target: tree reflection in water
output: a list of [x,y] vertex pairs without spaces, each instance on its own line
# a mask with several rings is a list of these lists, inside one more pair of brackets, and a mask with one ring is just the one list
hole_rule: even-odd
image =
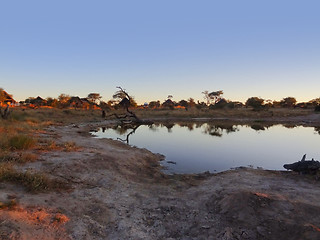
[[251,128],[254,130],[259,131],[264,131],[266,128],[263,126],[259,124],[254,124],[252,126],[251,124]]
[[[114,130],[120,135],[123,135],[127,133],[127,134],[125,139],[124,139],[117,137],[117,140],[124,142],[128,144],[129,144],[129,139],[130,135],[134,134],[135,132],[141,125],[138,125],[126,124],[124,125],[119,125],[112,128]],[[128,133],[126,132],[130,132]]]
[[[163,123],[155,123],[148,125],[148,130],[155,132],[159,131],[160,128],[165,127],[167,128],[168,133],[172,133],[175,126],[184,127],[191,131],[199,128],[203,129],[202,133],[207,134],[211,136],[217,137],[221,137],[225,134],[236,132],[240,130],[238,126],[242,125],[236,125],[229,123],[215,123],[193,122],[179,122],[175,123],[169,122]],[[140,124],[136,125],[132,124],[125,124],[123,125],[118,125],[111,128],[119,135],[126,135],[125,139],[117,137],[116,139],[129,144],[130,136],[135,133],[137,129],[142,125]],[[266,130],[274,124],[267,124],[253,123],[251,124],[246,124],[247,126],[256,131],[262,131]],[[320,126],[318,127],[314,127],[314,131],[320,135]],[[296,125],[283,125],[287,128],[292,128],[296,127]],[[102,127],[102,132],[106,132],[106,127]]]
[[204,133],[207,134],[212,135],[210,136],[222,137],[224,132],[228,134],[234,132],[239,131],[238,127],[235,125],[217,125],[211,124],[207,123],[209,124],[204,124]]
[[168,131],[168,133],[171,133],[172,132],[172,128],[177,124],[173,123],[163,123],[162,125],[166,127]]

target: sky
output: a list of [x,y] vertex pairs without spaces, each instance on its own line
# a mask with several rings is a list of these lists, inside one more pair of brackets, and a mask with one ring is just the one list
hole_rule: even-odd
[[51,0],[46,1],[4,0],[0,2],[0,86],[20,101],[30,97],[58,97],[61,93],[83,97],[93,92],[100,93],[105,101],[111,99],[118,85],[124,88],[140,103],[156,100],[164,101],[171,94],[175,101],[191,98],[203,101],[203,90],[214,91],[223,90],[225,99],[244,102],[247,98],[255,96],[275,100],[290,96],[294,97],[299,101],[307,101],[320,97],[320,1],[316,0],[181,0],[86,0]]

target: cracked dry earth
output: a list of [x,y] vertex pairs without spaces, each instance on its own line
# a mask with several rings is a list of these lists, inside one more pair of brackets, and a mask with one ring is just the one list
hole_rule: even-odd
[[26,192],[24,188],[6,183],[0,185],[1,192],[0,199],[15,198],[18,203],[17,208],[0,210],[0,239],[159,239],[309,239],[320,239],[320,184],[316,179],[287,172],[265,171],[245,168],[212,175],[208,174],[168,176],[162,173],[159,163],[161,156],[152,153],[145,149],[140,149],[107,139],[96,139],[88,134],[89,125],[81,126],[50,127],[42,137],[61,142],[74,141],[80,148],[73,152],[56,151],[43,153],[40,161],[28,164],[22,167],[44,172],[49,176],[66,182],[72,188],[55,192],[46,192],[34,194]]

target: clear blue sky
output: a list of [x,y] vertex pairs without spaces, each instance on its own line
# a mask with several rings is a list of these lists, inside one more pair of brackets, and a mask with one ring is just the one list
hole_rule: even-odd
[[105,0],[57,0],[51,1],[12,0],[0,2],[0,86],[12,94],[18,100],[23,100],[29,96],[56,97],[61,93],[84,97],[91,92],[99,92],[104,100],[111,99],[117,85],[121,86],[134,96],[139,103],[152,100],[164,100],[170,93],[175,101],[191,97],[202,100],[202,91],[207,90],[212,91],[223,90],[227,99],[245,101],[248,97],[257,96],[267,99],[279,100],[289,96],[297,97],[298,102],[320,97],[320,1],[300,0],[207,0],[126,0],[109,1]]

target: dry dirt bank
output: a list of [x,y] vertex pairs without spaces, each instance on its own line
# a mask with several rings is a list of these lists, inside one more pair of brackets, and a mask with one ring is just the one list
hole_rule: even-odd
[[17,186],[5,183],[0,184],[0,201],[16,200],[19,204],[11,209],[0,209],[0,239],[148,239],[320,239],[320,182],[312,178],[289,173],[248,169],[241,169],[213,175],[185,176],[170,177],[161,173],[159,162],[160,157],[144,149],[132,148],[123,144],[109,140],[92,138],[86,131],[92,126],[80,125],[78,126],[52,127],[41,137],[54,138],[58,142],[74,141],[81,148],[74,152],[65,152],[61,151],[42,153],[40,161],[26,165],[20,168],[29,168],[47,173],[50,177],[60,179],[69,185],[71,189],[54,192],[32,194]]

